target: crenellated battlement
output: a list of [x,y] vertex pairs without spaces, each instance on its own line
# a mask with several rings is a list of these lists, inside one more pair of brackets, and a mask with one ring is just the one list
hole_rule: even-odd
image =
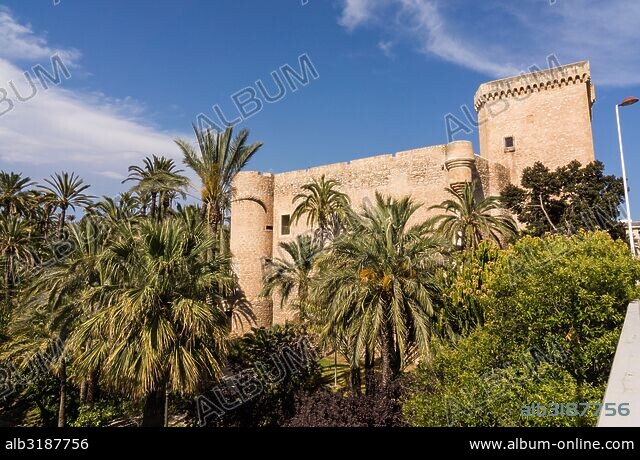
[[[475,95],[474,102],[474,106],[477,112],[488,102],[513,97],[517,97],[532,93],[575,84],[590,82],[591,76],[590,69],[590,65],[588,61],[582,61],[580,62],[531,73],[489,82],[482,84],[478,89]],[[593,98],[592,104],[596,98]]]

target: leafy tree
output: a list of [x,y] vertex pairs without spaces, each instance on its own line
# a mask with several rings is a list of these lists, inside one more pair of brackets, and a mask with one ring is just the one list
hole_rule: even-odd
[[639,295],[636,283],[640,278],[640,262],[632,258],[624,242],[612,240],[606,232],[582,233],[572,236],[549,236],[543,239],[528,237],[522,239],[503,252],[491,269],[481,294],[486,323],[452,345],[444,344],[435,352],[435,361],[422,365],[413,394],[405,408],[411,422],[420,425],[478,425],[489,426],[554,424],[571,425],[594,424],[595,418],[566,417],[541,419],[520,417],[522,406],[534,403],[600,401],[603,395],[628,303]]
[[[184,140],[179,139],[175,141],[183,153],[183,162],[196,173],[202,182],[201,193],[203,216],[212,228],[213,232],[217,234],[229,212],[232,200],[232,183],[237,174],[243,169],[262,146],[262,143],[247,144],[250,131],[242,129],[234,139],[233,134],[233,127],[228,127],[224,132],[216,133],[210,130],[200,130],[194,125],[194,130],[197,142],[197,148]],[[264,204],[252,197],[247,197],[242,199],[258,202],[264,209]]]
[[71,339],[71,346],[77,356],[76,363],[79,374],[87,377],[98,367],[104,385],[133,399],[144,398],[143,426],[162,426],[166,391],[192,395],[206,382],[221,374],[228,332],[226,316],[220,305],[222,296],[230,289],[232,282],[229,261],[226,257],[208,257],[215,242],[208,230],[201,224],[196,231],[188,231],[183,221],[173,218],[161,222],[145,221],[135,226],[125,226],[116,242],[109,247],[102,257],[103,282],[93,288],[89,300],[99,302],[101,308],[76,329]]
[[443,299],[437,313],[439,335],[443,338],[452,339],[459,335],[468,335],[475,327],[483,325],[485,316],[482,301],[485,286],[491,275],[493,266],[499,258],[499,249],[492,241],[482,241],[477,248],[467,251],[457,253],[451,267],[441,272],[443,291]]
[[[217,420],[207,420],[209,426],[233,426],[250,427],[283,426],[295,415],[296,398],[321,386],[320,366],[315,358],[315,352],[304,331],[298,326],[290,325],[277,325],[267,329],[254,329],[244,336],[233,341],[230,347],[226,377],[218,384],[232,394],[227,395],[229,401],[237,399],[239,382],[252,382],[249,387],[257,390],[249,395],[244,395],[243,405],[229,411]],[[215,395],[207,394],[214,402]]]
[[506,207],[516,214],[519,221],[527,226],[527,233],[533,236],[541,236],[548,232],[555,232],[571,234],[581,229],[592,231],[600,229],[608,231],[614,238],[624,237],[624,226],[618,222],[619,207],[624,195],[622,180],[612,175],[605,175],[603,162],[595,161],[583,167],[578,161],[574,161],[553,171],[538,162],[522,171],[521,188],[510,184],[502,191],[501,198]]
[[280,247],[284,252],[284,258],[276,258],[267,265],[263,281],[262,296],[271,296],[275,294],[279,295],[281,307],[288,302],[292,295],[296,297],[294,305],[303,321],[308,316],[308,297],[314,264],[321,251],[319,243],[309,235],[298,236],[294,241],[281,242]]
[[490,239],[499,244],[513,236],[517,231],[516,224],[510,216],[498,213],[501,207],[498,197],[488,197],[478,200],[474,183],[466,183],[461,192],[451,188],[445,189],[453,198],[445,201],[438,205],[431,206],[430,209],[443,211],[443,213],[434,217],[432,221],[443,235],[462,249],[475,249],[484,239]]
[[352,358],[354,363],[367,353],[372,357],[378,344],[381,358],[382,385],[385,389],[398,373],[413,343],[422,351],[428,348],[433,327],[432,319],[437,289],[435,272],[442,260],[441,241],[430,234],[430,226],[426,224],[409,226],[410,220],[419,207],[410,198],[392,199],[376,194],[375,205],[365,207],[361,215],[353,218],[351,230],[335,241],[321,261],[317,283],[314,288],[314,304],[325,307],[327,312],[324,334],[331,337],[348,335],[354,338]]
[[302,186],[303,191],[294,197],[293,204],[298,203],[291,217],[296,224],[300,219],[306,216],[306,226],[317,226],[317,235],[322,245],[329,238],[337,236],[344,223],[345,214],[350,210],[350,200],[346,194],[337,190],[340,185],[339,181],[331,179],[327,180],[323,174],[319,179],[315,179],[310,183]]

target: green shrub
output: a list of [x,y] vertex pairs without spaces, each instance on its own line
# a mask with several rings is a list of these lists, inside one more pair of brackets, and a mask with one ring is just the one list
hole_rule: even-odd
[[640,262],[632,258],[626,245],[621,241],[614,242],[606,232],[597,232],[566,236],[550,236],[544,239],[527,237],[503,252],[487,278],[481,295],[485,324],[453,344],[436,345],[434,359],[421,365],[416,372],[412,392],[404,404],[404,413],[410,423],[420,426],[556,426],[593,425],[596,417],[520,417],[522,406],[536,403],[599,402],[603,394],[628,303],[639,295],[636,283],[640,277]]
[[79,416],[69,425],[75,427],[102,427],[107,426],[116,421],[123,419],[131,419],[139,413],[139,408],[137,408],[131,403],[127,401],[110,401],[99,401],[91,405],[85,405],[80,407]]

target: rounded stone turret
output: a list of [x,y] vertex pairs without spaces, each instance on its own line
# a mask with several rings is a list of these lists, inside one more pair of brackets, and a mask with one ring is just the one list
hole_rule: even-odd
[[446,154],[445,167],[447,171],[448,179],[450,187],[459,191],[467,183],[472,182],[473,172],[475,165],[475,156],[473,150],[473,144],[469,141],[455,141],[446,145]]
[[[273,303],[271,299],[261,297],[263,270],[266,261],[272,259],[273,249],[273,205],[274,175],[250,171],[239,173],[233,181],[233,201],[231,207],[231,224],[230,247],[234,263],[234,267],[244,299],[239,300],[236,305],[233,328],[239,332],[247,332],[252,326],[267,327],[272,326],[273,312]],[[252,200],[256,199],[263,203],[267,211],[258,203]]]

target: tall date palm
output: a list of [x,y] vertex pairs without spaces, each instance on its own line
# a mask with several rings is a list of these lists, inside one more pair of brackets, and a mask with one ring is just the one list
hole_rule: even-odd
[[280,242],[280,248],[284,252],[283,257],[273,259],[267,266],[264,274],[262,296],[279,295],[281,307],[293,296],[295,297],[295,306],[302,320],[306,319],[308,313],[308,296],[315,262],[322,248],[315,239],[308,235],[300,235],[293,241]]
[[26,189],[34,184],[29,177],[24,177],[19,173],[0,171],[0,208],[2,208],[4,215],[14,215],[20,210],[25,208],[29,198],[29,191]]
[[[431,333],[434,298],[438,291],[435,273],[438,266],[442,264],[441,240],[430,233],[430,226],[425,224],[409,226],[409,221],[419,207],[408,198],[393,199],[376,194],[375,204],[364,208],[362,214],[352,218],[350,231],[336,239],[320,262],[319,278],[313,290],[314,301],[328,309],[324,336],[350,337],[353,345],[352,361],[366,355],[372,356],[378,344],[381,358],[383,388],[387,387],[404,362],[410,346],[415,345],[421,350],[427,350]],[[351,366],[358,367],[354,361]]]
[[[201,181],[201,195],[203,215],[216,236],[230,208],[232,200],[232,184],[235,177],[247,164],[263,145],[259,142],[248,145],[249,130],[243,129],[233,138],[233,127],[228,127],[224,132],[216,133],[210,130],[202,130],[194,125],[194,130],[197,142],[197,147],[192,146],[189,142],[179,139],[175,141],[183,153],[183,162],[197,174]],[[249,197],[244,199],[258,202],[264,209],[264,205],[254,198]]]
[[91,202],[92,197],[83,193],[91,186],[85,183],[82,179],[74,173],[63,172],[61,173],[56,173],[49,178],[44,180],[48,185],[41,186],[45,193],[45,200],[55,208],[60,209],[60,214],[58,224],[58,233],[60,238],[62,238],[64,229],[66,222],[66,214],[69,208],[75,210],[76,206],[88,206]]
[[296,195],[292,202],[297,205],[291,217],[294,222],[298,222],[301,218],[306,217],[306,224],[309,226],[317,226],[317,235],[322,243],[332,236],[336,236],[339,232],[340,227],[343,223],[344,217],[350,205],[349,197],[344,193],[337,189],[340,185],[339,181],[331,179],[327,180],[323,174],[319,179],[315,179],[310,183],[302,186],[302,192]]
[[499,197],[488,197],[481,199],[476,198],[476,189],[474,183],[466,183],[463,189],[459,191],[449,188],[445,189],[453,197],[429,209],[443,211],[443,213],[434,217],[432,221],[441,233],[462,249],[476,249],[482,240],[490,239],[501,245],[503,240],[516,234],[517,227],[512,217],[498,213],[501,208]]

